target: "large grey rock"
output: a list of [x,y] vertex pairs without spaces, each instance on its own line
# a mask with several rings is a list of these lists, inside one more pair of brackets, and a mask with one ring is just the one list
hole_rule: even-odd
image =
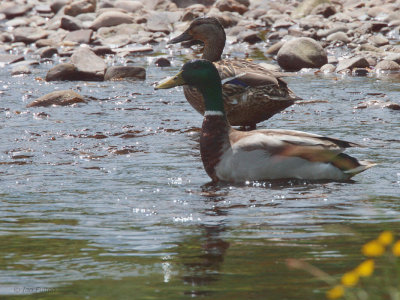
[[287,42],[282,46],[278,52],[277,57],[278,64],[285,70],[290,71],[297,71],[303,68],[319,68],[328,62],[326,53],[322,47],[318,42],[310,38],[302,37],[291,40]]
[[369,66],[369,64],[365,57],[355,57],[353,58],[340,60],[336,68],[336,72],[340,72],[347,69],[360,68],[370,67]]
[[127,66],[113,66],[108,68],[105,74],[104,79],[105,80],[116,80],[128,78],[129,79],[137,79],[144,80],[146,77],[146,72],[144,68],[143,67]]
[[71,57],[71,62],[76,66],[77,70],[85,75],[83,80],[104,80],[104,75],[106,68],[106,64],[103,59],[98,56],[91,50],[85,47],[80,47],[75,51]]
[[63,90],[59,91],[55,91],[41,97],[28,104],[26,107],[36,107],[40,106],[45,107],[54,105],[63,106],[71,105],[77,103],[84,103],[86,102],[82,96],[72,90]]
[[133,23],[133,17],[127,14],[117,11],[106,11],[96,18],[90,28],[96,30],[97,30],[102,27],[109,27],[118,25],[123,24],[128,24]]

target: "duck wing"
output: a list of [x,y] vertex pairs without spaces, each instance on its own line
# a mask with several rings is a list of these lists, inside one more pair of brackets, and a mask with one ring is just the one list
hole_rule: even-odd
[[240,153],[240,156],[250,156],[255,154],[256,160],[262,160],[262,157],[278,161],[282,161],[293,158],[299,158],[310,163],[327,163],[332,165],[345,173],[355,174],[364,170],[371,165],[366,165],[354,158],[346,154],[342,153],[346,148],[361,146],[357,144],[333,138],[308,133],[299,131],[287,130],[259,130],[248,132],[242,132],[233,130],[230,134],[231,147],[235,153]]
[[228,97],[245,93],[250,89],[261,97],[267,97],[272,100],[296,100],[301,98],[296,97],[292,91],[288,88],[287,83],[274,73],[264,68],[257,64],[241,59],[235,59],[231,60],[222,60],[214,63],[218,70],[223,84],[223,92]]

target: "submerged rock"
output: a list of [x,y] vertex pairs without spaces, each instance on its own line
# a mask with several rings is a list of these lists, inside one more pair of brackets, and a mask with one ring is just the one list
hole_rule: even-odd
[[400,105],[394,102],[381,100],[377,100],[373,99],[375,100],[370,100],[358,103],[358,105],[353,108],[358,109],[375,108],[381,109],[386,108],[394,110],[400,110]]
[[277,55],[277,59],[278,63],[284,70],[291,71],[297,71],[303,68],[319,68],[328,62],[326,53],[322,47],[318,42],[313,39],[305,37],[301,37],[289,41],[284,44],[280,49]]
[[115,80],[127,78],[132,79],[137,79],[144,80],[146,77],[146,71],[143,67],[127,66],[113,66],[108,68],[104,76],[104,80]]
[[79,94],[72,90],[63,90],[59,91],[55,91],[45,95],[35,100],[27,105],[26,107],[45,107],[54,105],[63,106],[71,105],[77,103],[86,103],[86,102],[83,97]]

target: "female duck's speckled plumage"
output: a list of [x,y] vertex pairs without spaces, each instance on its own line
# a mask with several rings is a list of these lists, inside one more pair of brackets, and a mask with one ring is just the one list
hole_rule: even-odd
[[342,152],[348,147],[359,146],[356,144],[336,139],[294,130],[276,130],[270,129],[256,130],[245,132],[236,130],[231,127],[224,110],[222,95],[222,87],[218,71],[212,63],[206,60],[195,60],[186,63],[177,75],[159,84],[156,88],[169,88],[180,85],[189,84],[196,86],[205,100],[205,111],[200,140],[200,150],[204,168],[213,181],[241,182],[251,180],[286,179],[292,178],[312,180],[346,180],[374,165],[373,164],[360,161]]
[[[197,18],[192,22],[187,30],[176,38],[172,39],[169,43],[176,43],[191,40],[200,40],[205,43],[202,58],[213,62],[218,71],[221,78],[224,82],[223,87],[223,96],[225,109],[230,125],[247,126],[253,127],[258,123],[268,119],[277,113],[292,105],[298,98],[294,94],[287,86],[286,82],[261,66],[244,59],[227,59],[221,60],[221,56],[224,48],[226,39],[225,32],[222,26],[216,18]],[[184,93],[187,100],[199,113],[204,114],[204,101],[200,92],[192,85],[184,85]]]

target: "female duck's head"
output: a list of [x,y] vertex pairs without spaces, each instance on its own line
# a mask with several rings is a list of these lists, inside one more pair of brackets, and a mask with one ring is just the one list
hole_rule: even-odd
[[180,35],[169,41],[168,44],[172,44],[187,41],[191,41],[198,40],[204,42],[204,47],[203,54],[202,58],[212,61],[216,61],[220,60],[225,44],[226,39],[226,35],[224,29],[220,23],[217,18],[211,17],[202,17],[194,19],[189,27]]

